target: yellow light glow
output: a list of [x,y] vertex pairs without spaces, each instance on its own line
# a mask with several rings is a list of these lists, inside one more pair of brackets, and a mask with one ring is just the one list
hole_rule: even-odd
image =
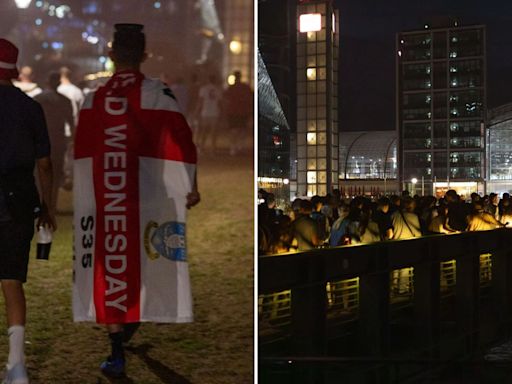
[[91,81],[103,78],[107,78],[112,76],[114,74],[110,71],[100,71],[100,72],[89,74],[85,76],[84,75],[84,80]]
[[234,40],[230,42],[229,47],[231,52],[236,55],[240,54],[242,51],[242,44],[240,41]]
[[307,68],[306,71],[307,79],[310,80],[316,80],[316,68]]
[[234,85],[235,83],[235,77],[232,73],[232,75],[229,75],[227,79],[227,83],[230,85]]
[[317,181],[317,172],[315,171],[308,171],[307,174],[307,182],[310,184],[315,184]]
[[309,32],[320,31],[321,29],[321,14],[319,13],[316,13],[312,14],[304,14],[299,16],[299,31],[302,32]]
[[316,145],[317,141],[317,137],[315,132],[311,132],[307,133],[307,143],[311,145]]

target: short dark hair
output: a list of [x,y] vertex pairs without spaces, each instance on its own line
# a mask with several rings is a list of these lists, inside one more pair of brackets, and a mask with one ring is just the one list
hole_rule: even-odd
[[141,63],[143,59],[145,51],[145,36],[143,32],[144,25],[138,24],[115,24],[114,41],[113,39],[112,48],[117,62],[125,64],[136,65]]
[[53,71],[49,73],[48,78],[48,84],[51,89],[55,90],[59,87],[60,83],[60,73],[55,71]]

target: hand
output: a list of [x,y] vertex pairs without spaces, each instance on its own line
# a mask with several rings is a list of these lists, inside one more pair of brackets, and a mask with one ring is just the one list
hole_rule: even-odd
[[193,191],[189,193],[188,193],[186,197],[187,201],[186,208],[189,209],[194,206],[197,205],[200,201],[200,195],[198,191]]
[[55,217],[54,213],[49,211],[47,207],[43,204],[40,215],[39,215],[36,226],[38,228],[42,226],[46,226],[53,231],[57,231],[57,226]]

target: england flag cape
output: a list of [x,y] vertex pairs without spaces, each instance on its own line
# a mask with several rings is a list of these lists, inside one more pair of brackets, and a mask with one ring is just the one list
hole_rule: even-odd
[[192,304],[186,250],[186,196],[192,189],[195,175],[196,153],[190,129],[179,109],[173,94],[165,84],[160,81],[145,78],[139,71],[123,71],[115,74],[106,85],[88,96],[81,110],[75,140],[74,185],[74,251],[73,316],[75,321],[94,321],[105,324],[145,321],[162,322],[192,322]]

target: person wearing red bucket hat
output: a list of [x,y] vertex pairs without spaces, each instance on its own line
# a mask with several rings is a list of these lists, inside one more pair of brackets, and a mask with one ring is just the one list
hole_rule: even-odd
[[[34,218],[38,215],[37,226],[46,226],[56,230],[54,215],[50,207],[52,188],[52,166],[50,156],[50,144],[44,116],[41,106],[13,85],[12,80],[18,76],[16,65],[18,50],[12,43],[4,39],[0,39],[0,119],[2,123],[0,127],[0,168],[0,281],[5,301],[9,341],[9,351],[6,374],[3,383],[10,384],[25,384],[29,382],[25,366],[24,347],[24,335],[26,315],[26,308],[23,284],[26,280],[30,245],[34,232]],[[37,166],[41,188],[42,202],[36,187],[33,174]]]
[[19,74],[17,68],[16,64],[18,55],[18,50],[16,46],[7,40],[0,38],[0,79],[9,80],[17,78]]

